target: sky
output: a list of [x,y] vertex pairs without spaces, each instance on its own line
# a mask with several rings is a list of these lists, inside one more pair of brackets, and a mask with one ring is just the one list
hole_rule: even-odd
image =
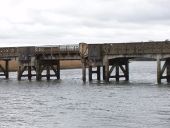
[[138,41],[160,41],[170,39],[170,0],[0,0],[0,46],[25,45],[48,45],[69,44],[73,44],[82,42],[91,43],[110,43]]

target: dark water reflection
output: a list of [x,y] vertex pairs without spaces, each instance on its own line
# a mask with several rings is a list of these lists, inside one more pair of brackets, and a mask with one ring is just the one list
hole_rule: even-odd
[[56,80],[37,82],[34,80],[30,82],[28,80],[16,81],[15,73],[11,73],[11,78],[8,80],[0,79],[0,128],[170,128],[170,87],[165,83],[161,85],[156,85],[156,66],[155,62],[134,62],[130,64],[130,82],[122,82],[118,83],[112,82],[109,84],[100,84],[95,81],[90,84],[89,83],[83,84],[81,80],[81,70],[78,69],[74,70],[63,70],[61,76],[62,80],[58,81]]

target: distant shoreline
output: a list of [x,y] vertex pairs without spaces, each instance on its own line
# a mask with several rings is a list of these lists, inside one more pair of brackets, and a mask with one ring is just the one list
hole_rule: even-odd
[[[63,60],[61,61],[60,62],[60,66],[61,70],[70,69],[77,69],[81,68],[81,61],[79,60]],[[16,60],[13,60],[9,61],[9,71],[12,72],[16,72],[18,68],[18,65]],[[4,61],[0,61],[0,65],[2,65],[2,67],[5,67],[5,62]],[[1,73],[1,69],[0,71]]]

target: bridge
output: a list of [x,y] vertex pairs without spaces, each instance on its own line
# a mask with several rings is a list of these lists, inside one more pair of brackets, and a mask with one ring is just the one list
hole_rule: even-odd
[[[170,42],[168,41],[159,41],[155,42],[142,42],[122,43],[114,43],[94,44],[80,44],[80,54],[82,59],[83,67],[82,65],[83,71],[83,79],[85,82],[86,78],[86,72],[85,68],[87,64],[89,68],[89,79],[91,82],[93,73],[97,74],[97,79],[100,80],[101,68],[99,67],[103,67],[103,79],[107,82],[110,80],[108,79],[115,78],[117,82],[121,78],[125,78],[128,82],[129,78],[129,60],[132,60],[138,58],[148,58],[157,61],[157,82],[161,84],[161,79],[167,79],[167,82],[170,82]],[[164,65],[162,67],[161,65],[161,61],[165,61]],[[97,67],[98,68],[94,71],[93,72],[93,67]],[[123,75],[120,75],[120,71],[123,72]]]
[[[86,79],[86,69],[89,68],[88,77],[91,82],[93,74],[97,74],[97,80],[101,80],[102,75],[104,81],[109,82],[109,80],[114,78],[117,82],[123,77],[127,82],[129,79],[129,61],[132,60],[149,59],[157,61],[157,82],[160,83],[162,79],[166,79],[169,84],[170,80],[170,41],[157,41],[155,42],[151,41],[149,42],[141,42],[119,43],[107,43],[93,44],[81,43],[78,45],[68,45],[46,46],[41,46],[35,47],[37,46],[21,47],[6,47],[0,48],[0,60],[5,61],[5,67],[0,66],[2,72],[1,76],[9,77],[9,72],[8,67],[10,60],[15,59],[18,61],[18,80],[21,80],[22,77],[28,77],[29,80],[31,80],[32,76],[36,76],[36,80],[41,80],[42,77],[46,77],[48,81],[51,77],[55,77],[60,80],[60,60],[81,60],[82,64],[82,78],[85,83]],[[165,62],[161,67],[161,61]],[[46,72],[46,74],[43,74],[44,69]],[[22,73],[27,72],[27,75]],[[53,71],[53,74],[50,72]]]
[[[37,80],[41,80],[42,77],[46,77],[48,81],[50,78],[51,77],[55,77],[58,79],[60,79],[60,60],[79,60],[81,59],[79,53],[79,45],[58,45],[56,46],[43,46],[35,47],[37,46],[21,47],[6,47],[0,48],[0,60],[5,61],[5,67],[4,67],[0,65],[0,68],[2,72],[2,74],[0,74],[0,76],[5,76],[5,78],[9,78],[9,64],[10,60],[15,59],[18,63],[18,76],[18,80],[21,80],[22,77],[28,77],[29,81],[35,75]],[[43,74],[43,71],[46,71],[46,74]]]

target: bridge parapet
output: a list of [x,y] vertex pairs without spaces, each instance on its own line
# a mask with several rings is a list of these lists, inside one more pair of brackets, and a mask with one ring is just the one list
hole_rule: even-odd
[[102,44],[102,48],[103,54],[108,55],[135,55],[152,54],[170,54],[170,42],[165,41],[163,42],[150,42],[128,43],[118,43],[106,44]]
[[50,53],[50,55],[59,53],[59,47],[55,46],[56,47],[35,47],[35,55],[49,55]]
[[77,45],[60,45],[56,46],[49,46],[35,47],[35,55],[54,55],[62,53],[68,53],[79,52],[79,46]]
[[31,47],[19,47],[17,48],[17,52],[18,60],[21,62],[26,62],[26,63],[32,60],[30,59],[35,56],[35,47],[33,46],[29,46]]
[[15,47],[2,47],[4,48],[0,48],[0,58],[10,58],[18,56],[17,55],[17,48]]
[[79,45],[59,45],[60,52],[79,52]]

